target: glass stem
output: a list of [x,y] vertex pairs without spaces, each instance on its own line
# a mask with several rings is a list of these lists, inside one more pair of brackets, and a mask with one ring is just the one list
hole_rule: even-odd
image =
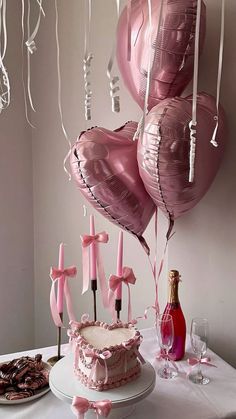
[[199,379],[200,379],[204,378],[203,377],[201,369],[201,363],[202,355],[200,355],[198,367],[198,374],[197,372]]
[[165,351],[165,360],[164,369],[165,373],[168,373],[169,369],[168,353],[168,350],[167,349],[163,350]]

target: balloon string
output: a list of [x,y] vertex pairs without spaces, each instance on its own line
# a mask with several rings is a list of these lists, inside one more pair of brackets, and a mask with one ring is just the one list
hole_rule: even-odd
[[218,128],[219,120],[218,122],[219,116],[219,108],[220,90],[221,86],[222,70],[223,62],[224,42],[225,22],[225,0],[222,0],[221,15],[221,30],[220,37],[219,58],[218,66],[217,87],[216,108],[216,115],[213,117],[216,122],[215,128],[212,137],[211,141],[210,141],[213,146],[217,147],[218,143],[216,139]]
[[131,60],[131,14],[132,4],[132,0],[129,0],[127,6],[127,61],[130,62]]
[[195,34],[194,58],[194,64],[193,87],[192,111],[192,119],[189,124],[190,134],[190,147],[189,170],[189,182],[193,182],[194,178],[195,152],[196,154],[196,137],[197,115],[197,98],[198,78],[199,56],[199,46],[200,28],[201,6],[201,0],[198,0],[197,5],[196,27]]
[[[107,76],[109,80],[110,90],[110,95],[112,103],[112,112],[120,112],[120,98],[119,94],[116,94],[119,92],[120,88],[118,84],[119,80],[119,76],[114,76],[112,75],[112,71],[114,63],[115,53],[115,46],[116,42],[114,40],[111,55],[108,63],[107,72]],[[117,12],[118,20],[119,18],[120,4],[120,0],[116,0]]]
[[83,63],[84,79],[85,99],[84,103],[85,109],[85,117],[86,121],[91,120],[91,100],[92,96],[91,83],[89,79],[89,77],[91,73],[91,62],[93,58],[93,54],[89,52],[88,51],[88,46],[90,38],[91,24],[91,0],[85,0],[85,31],[84,56]]
[[21,48],[22,62],[22,79],[23,91],[24,99],[25,113],[26,119],[29,125],[33,128],[35,128],[35,126],[33,125],[29,119],[28,110],[27,99],[25,82],[24,77],[24,41],[25,35],[24,24],[25,8],[25,4],[24,0],[22,0],[22,13],[21,18],[22,36]]
[[69,178],[70,181],[71,179],[71,175],[66,166],[67,161],[70,156],[72,146],[64,124],[62,108],[61,97],[61,79],[60,58],[60,51],[59,36],[58,25],[59,21],[58,12],[57,0],[55,0],[55,12],[56,16],[55,25],[56,45],[57,51],[57,66],[58,86],[58,106],[61,124],[61,126],[64,136],[67,141],[69,146],[69,150],[64,159],[63,164],[64,171],[65,171]]

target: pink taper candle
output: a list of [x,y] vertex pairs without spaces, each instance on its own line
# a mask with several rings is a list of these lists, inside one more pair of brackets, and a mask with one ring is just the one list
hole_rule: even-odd
[[[96,263],[96,246],[95,242],[92,242],[90,245],[90,279],[92,280],[97,278]],[[90,235],[95,235],[95,230],[94,217],[92,214],[90,217]]]
[[[63,275],[62,277],[59,278],[58,283],[57,303],[58,312],[61,313],[63,313],[63,306],[64,288],[64,283],[65,279]],[[65,244],[61,243],[59,249],[59,260],[58,267],[60,270],[64,270],[64,245]]]
[[[117,276],[122,276],[123,262],[123,231],[120,231],[119,236],[118,246],[117,261]],[[120,283],[116,291],[116,298],[117,300],[121,300],[122,298],[122,283]]]

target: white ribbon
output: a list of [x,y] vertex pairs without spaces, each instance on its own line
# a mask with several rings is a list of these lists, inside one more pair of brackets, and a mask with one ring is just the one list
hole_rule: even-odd
[[4,64],[3,61],[5,57],[7,45],[7,38],[6,15],[6,0],[0,0],[0,39],[1,41],[2,27],[3,29],[3,52],[0,47],[0,112],[8,107],[10,103],[10,84],[8,74]]
[[197,9],[196,26],[195,35],[194,58],[194,64],[193,87],[192,110],[192,119],[189,124],[190,134],[190,147],[189,170],[189,182],[193,182],[194,178],[195,152],[196,154],[196,137],[197,115],[197,98],[198,78],[199,56],[199,44],[200,28],[201,6],[201,0],[198,0],[197,5]]
[[221,84],[222,72],[223,60],[224,40],[225,19],[225,0],[222,0],[221,13],[221,29],[220,38],[219,55],[218,70],[217,83],[217,87],[216,108],[216,115],[213,117],[216,122],[215,128],[212,137],[211,141],[210,141],[213,146],[217,147],[218,145],[217,141],[216,140],[216,133],[217,135],[219,120],[218,122],[219,114],[219,106],[220,92]]
[[[110,95],[112,103],[112,112],[120,112],[120,99],[119,94],[116,94],[119,92],[120,88],[118,84],[119,80],[119,76],[113,76],[112,74],[113,64],[114,66],[115,50],[116,43],[114,40],[111,55],[108,63],[107,72],[107,76],[109,80],[110,90]],[[120,0],[116,0],[117,14],[118,19],[119,19],[120,7]]]
[[88,50],[88,46],[90,37],[91,21],[91,10],[92,6],[91,4],[91,0],[85,0],[85,31],[84,52],[83,67],[84,75],[84,79],[85,99],[84,103],[85,109],[85,117],[86,121],[91,119],[91,99],[92,95],[91,84],[89,77],[91,73],[91,62],[93,58],[93,54],[91,54]]
[[58,108],[60,117],[61,125],[62,130],[65,138],[67,141],[69,146],[69,150],[64,159],[63,164],[64,171],[65,171],[69,178],[70,181],[71,179],[71,175],[69,171],[67,170],[66,165],[68,158],[70,157],[71,151],[72,146],[68,135],[64,124],[63,113],[62,109],[61,96],[61,79],[60,58],[60,48],[59,39],[58,22],[59,24],[57,0],[55,0],[55,15],[56,13],[55,28],[56,43],[57,53],[57,66],[58,86]]

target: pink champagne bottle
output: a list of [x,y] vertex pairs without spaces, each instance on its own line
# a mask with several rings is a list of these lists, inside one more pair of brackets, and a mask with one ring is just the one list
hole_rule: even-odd
[[178,288],[180,280],[180,276],[178,270],[171,270],[169,273],[169,296],[167,304],[165,308],[164,313],[171,315],[173,319],[174,331],[174,339],[172,347],[169,353],[173,356],[176,361],[180,360],[184,357],[185,351],[186,329],[186,324],[179,300],[178,293]]

